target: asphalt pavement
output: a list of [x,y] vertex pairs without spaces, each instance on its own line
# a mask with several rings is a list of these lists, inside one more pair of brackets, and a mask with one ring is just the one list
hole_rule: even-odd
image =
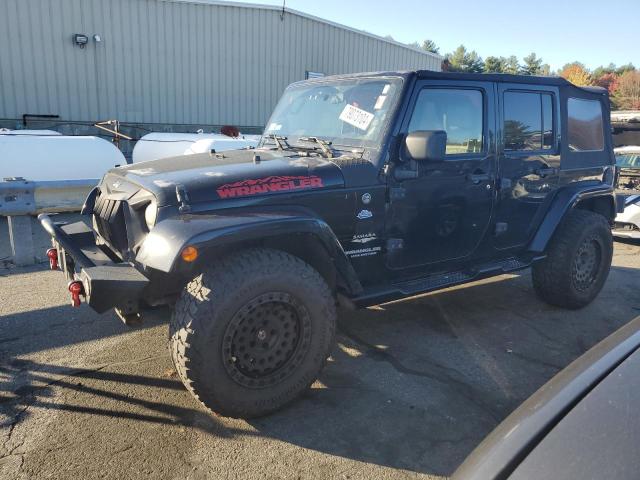
[[306,395],[285,410],[265,418],[249,421],[235,420],[209,415],[182,387],[169,358],[166,320],[169,312],[157,310],[140,329],[125,328],[111,312],[100,316],[86,307],[70,309],[62,274],[49,271],[46,265],[0,270],[0,479],[71,479],[88,478],[139,479],[304,479],[441,478],[450,475],[472,449],[506,416],[547,380],[604,337],[640,314],[640,244],[616,243],[613,269],[603,292],[595,302],[581,311],[567,311],[544,304],[535,297],[527,271],[354,312],[340,311],[338,342],[327,368]]

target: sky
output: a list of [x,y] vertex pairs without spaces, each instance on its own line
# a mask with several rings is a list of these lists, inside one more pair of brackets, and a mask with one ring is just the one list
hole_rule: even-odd
[[[592,0],[541,0],[527,3],[515,0],[286,0],[287,7],[381,36],[391,35],[396,40],[406,43],[431,39],[440,47],[440,53],[451,52],[461,44],[483,57],[516,55],[521,59],[533,51],[554,69],[558,69],[567,63],[580,61],[592,69],[600,65],[633,63],[640,67],[640,0],[611,0],[607,2]],[[282,6],[282,0],[251,0],[247,2]]]

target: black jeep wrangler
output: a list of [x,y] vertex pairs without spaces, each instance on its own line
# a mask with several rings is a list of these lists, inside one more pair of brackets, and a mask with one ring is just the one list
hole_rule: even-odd
[[551,304],[574,309],[587,305],[600,291],[608,275],[612,258],[611,226],[616,210],[613,192],[615,177],[607,92],[602,89],[576,87],[563,79],[412,71],[336,76],[296,83],[287,88],[268,123],[258,149],[192,155],[130,165],[111,170],[87,199],[81,213],[92,216],[92,230],[81,223],[61,225],[42,214],[39,220],[54,239],[48,254],[53,267],[64,270],[75,305],[83,298],[98,313],[114,308],[126,324],[139,321],[148,307],[171,305],[170,338],[173,362],[185,386],[208,408],[227,416],[252,417],[274,411],[294,399],[316,379],[333,347],[337,305],[359,308],[530,267],[537,295]]

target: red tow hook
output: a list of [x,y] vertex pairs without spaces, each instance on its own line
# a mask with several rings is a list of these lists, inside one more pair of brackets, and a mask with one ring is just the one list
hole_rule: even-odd
[[78,281],[73,281],[69,283],[68,288],[69,292],[71,293],[72,301],[71,303],[72,307],[79,307],[81,303],[80,295],[84,295],[84,288],[82,282]]
[[53,248],[49,248],[46,252],[46,256],[49,258],[51,271],[52,270],[57,270],[58,268],[58,254],[57,249]]

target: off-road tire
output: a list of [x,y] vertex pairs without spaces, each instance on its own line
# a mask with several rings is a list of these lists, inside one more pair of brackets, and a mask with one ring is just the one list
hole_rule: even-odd
[[[594,212],[583,210],[575,210],[569,213],[552,238],[545,259],[535,263],[532,268],[533,286],[539,297],[550,304],[570,309],[582,308],[591,302],[601,290],[609,274],[613,252],[613,241],[610,227],[605,217]],[[586,251],[590,259],[592,251],[596,251],[594,260],[583,260]]]
[[[318,272],[299,258],[277,250],[256,248],[237,253],[217,262],[192,280],[185,288],[176,304],[170,323],[170,347],[174,365],[184,385],[206,408],[221,415],[240,418],[258,417],[279,409],[293,400],[314,382],[330,354],[335,335],[336,313],[335,301],[330,288]],[[277,349],[286,332],[289,341],[297,345],[288,360],[280,367],[271,358],[266,365],[274,364],[275,371],[271,373],[257,372],[257,358],[264,361],[260,351],[246,360],[238,354],[240,348],[255,352],[258,347],[273,348],[260,343],[249,348],[248,340],[255,342],[259,334],[270,335]],[[256,322],[262,325],[263,319],[273,330],[252,332]],[[283,362],[284,350],[278,350],[277,362]],[[247,331],[250,338],[239,337]],[[264,378],[252,378],[261,374]]]

